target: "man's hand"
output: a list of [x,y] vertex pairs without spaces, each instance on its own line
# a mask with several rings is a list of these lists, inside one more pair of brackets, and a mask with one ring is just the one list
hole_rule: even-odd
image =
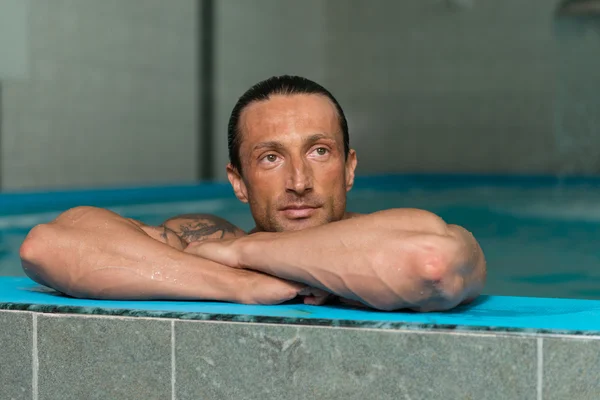
[[[321,305],[326,303],[333,295],[323,290],[311,287],[300,283],[292,282],[258,272],[246,270],[239,270],[238,272],[243,280],[240,290],[240,298],[238,302],[246,304],[278,304],[299,297],[303,297],[303,303],[311,305]],[[183,251],[233,268],[243,268],[240,261],[240,248],[237,244],[241,238],[233,239],[208,240],[190,243]]]
[[240,280],[236,283],[239,288],[236,292],[235,302],[245,304],[251,304],[268,305],[279,304],[293,299],[306,289],[306,285],[298,283],[291,282],[258,272],[241,270],[236,270],[235,274]]
[[233,268],[243,268],[241,261],[240,246],[238,246],[238,242],[246,237],[245,236],[240,238],[208,240],[199,241],[190,243],[184,250],[185,253],[189,253]]

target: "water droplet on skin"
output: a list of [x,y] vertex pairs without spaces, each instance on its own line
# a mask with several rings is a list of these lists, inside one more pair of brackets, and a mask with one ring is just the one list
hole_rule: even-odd
[[151,279],[154,280],[160,280],[161,278],[161,273],[160,271],[156,271],[152,274]]

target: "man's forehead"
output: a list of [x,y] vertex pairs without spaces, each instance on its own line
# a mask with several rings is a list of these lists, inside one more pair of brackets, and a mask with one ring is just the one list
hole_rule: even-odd
[[335,133],[339,131],[339,120],[337,111],[334,105],[327,97],[313,94],[297,94],[293,95],[273,95],[268,100],[253,102],[246,107],[240,117],[240,126],[243,133],[249,133],[253,136],[257,133],[267,134],[296,129]]

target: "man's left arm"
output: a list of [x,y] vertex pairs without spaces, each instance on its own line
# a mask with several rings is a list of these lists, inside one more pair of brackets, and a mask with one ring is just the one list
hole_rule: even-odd
[[475,299],[482,291],[486,276],[486,262],[481,249],[474,237],[467,231],[459,226],[446,224],[442,219],[427,211],[412,209],[393,209],[348,219],[300,231],[273,233],[258,233],[230,241],[202,243],[191,247],[188,251],[233,267],[252,269],[322,289],[347,299],[355,300],[374,308],[384,310],[411,309],[419,311],[432,311],[445,310]]

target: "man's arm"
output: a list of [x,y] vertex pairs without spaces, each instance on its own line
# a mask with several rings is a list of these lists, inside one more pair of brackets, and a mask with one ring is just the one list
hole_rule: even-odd
[[[27,275],[35,281],[74,297],[106,299],[169,299],[218,300],[245,303],[278,303],[294,298],[305,286],[251,271],[237,271],[229,267],[183,252],[187,244],[167,225],[173,225],[173,219],[160,227],[150,227],[107,210],[89,207],[78,207],[62,214],[53,222],[37,226],[29,233],[20,250],[23,267]],[[207,225],[208,216],[203,216]]]
[[407,308],[421,311],[444,310],[474,299],[481,293],[486,277],[485,260],[480,247],[472,235],[462,228],[454,225],[448,225],[438,217],[426,211],[410,209],[396,209],[383,211],[300,231],[276,233],[259,233],[231,241],[202,243],[192,246],[196,254],[235,267],[252,269],[299,282],[330,291],[344,298],[359,301],[376,309],[391,310]]
[[168,229],[173,232],[178,236],[187,244],[194,242],[210,239],[226,239],[239,237],[247,235],[244,231],[227,221],[214,215],[206,214],[185,214],[170,218],[160,226]]
[[[188,246],[184,251],[191,254],[195,254],[194,246],[206,240],[217,240],[232,239],[246,236],[245,232],[229,222],[221,218],[208,214],[184,214],[169,219],[159,226],[160,227],[174,233]],[[306,286],[298,294],[303,297],[304,304],[321,305],[325,303],[332,297],[329,292]]]

